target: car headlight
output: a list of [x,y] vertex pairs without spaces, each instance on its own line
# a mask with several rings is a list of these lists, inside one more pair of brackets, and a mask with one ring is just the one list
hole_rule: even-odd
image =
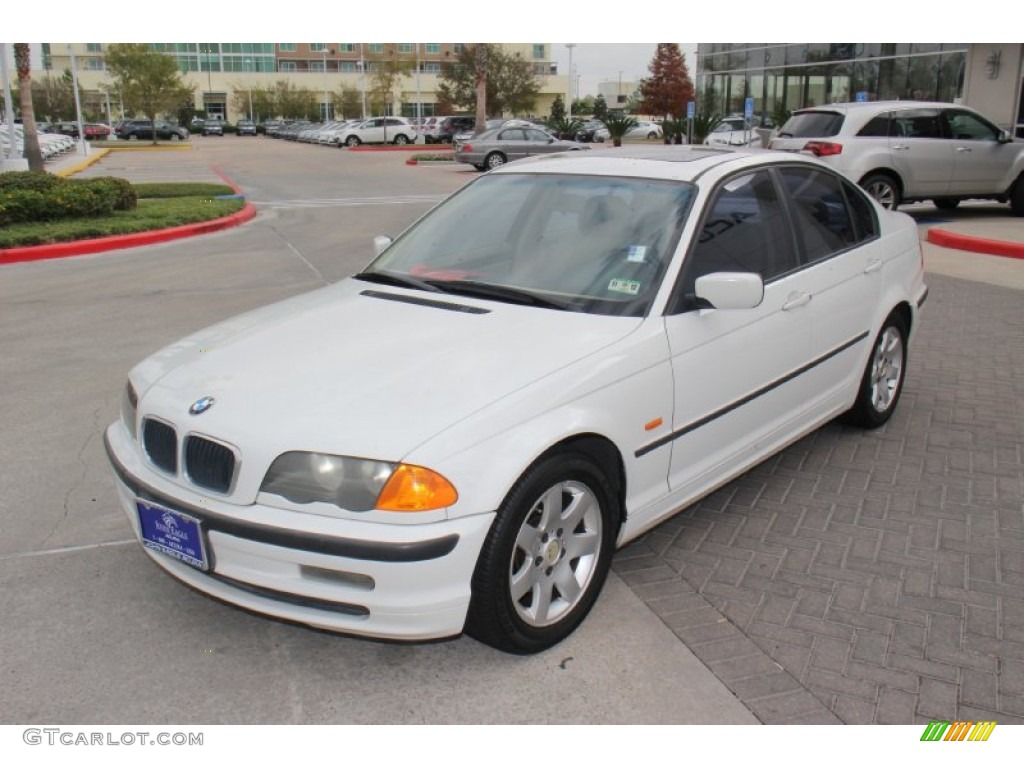
[[349,511],[360,512],[375,509],[400,512],[412,512],[436,510],[454,504],[458,497],[454,487],[441,475],[423,467],[352,457],[310,452],[288,452],[276,458],[264,478],[261,491],[272,493],[299,504],[326,502]]
[[121,402],[121,418],[127,428],[133,439],[137,439],[136,424],[138,400],[138,395],[130,380],[126,382]]

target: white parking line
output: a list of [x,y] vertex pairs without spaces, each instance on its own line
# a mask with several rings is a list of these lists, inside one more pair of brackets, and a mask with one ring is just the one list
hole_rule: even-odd
[[108,547],[121,546],[138,543],[137,539],[130,539],[111,542],[104,542],[95,544],[72,546],[43,550],[0,555],[0,562],[10,560],[23,558],[58,554],[62,554]]

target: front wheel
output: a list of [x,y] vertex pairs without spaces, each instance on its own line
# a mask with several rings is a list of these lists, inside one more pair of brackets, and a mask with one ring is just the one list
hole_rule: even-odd
[[862,180],[860,184],[880,205],[889,210],[896,210],[901,198],[899,186],[891,176],[884,174],[872,174]]
[[395,145],[408,145],[409,141],[408,137],[402,134],[400,134],[395,137],[394,142]]
[[888,421],[895,409],[902,391],[906,372],[908,328],[904,319],[900,314],[894,312],[886,320],[876,339],[862,378],[858,395],[853,407],[844,415],[844,421],[853,425],[871,429],[879,427]]
[[355,147],[360,145],[361,141],[357,136],[349,136],[345,141],[345,145],[349,147]]
[[510,653],[527,654],[542,651],[562,641],[581,623],[594,604],[606,578],[610,565],[618,524],[618,503],[603,471],[590,458],[580,453],[555,453],[533,465],[517,482],[501,506],[481,552],[472,580],[472,595],[465,632],[482,642]]
[[499,152],[492,152],[485,158],[485,166],[489,169],[498,168],[506,163],[506,159],[504,155]]
[[171,142],[176,142],[181,140],[181,137],[176,133],[172,133],[169,138]]

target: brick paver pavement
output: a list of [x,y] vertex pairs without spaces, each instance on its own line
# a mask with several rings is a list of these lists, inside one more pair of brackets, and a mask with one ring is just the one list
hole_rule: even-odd
[[1001,723],[1024,723],[1024,364],[1024,293],[992,285],[929,274],[930,294],[910,356],[906,386],[896,414],[884,428],[869,433],[830,423],[652,531],[616,555],[613,568],[683,642],[765,723],[922,723],[933,719],[996,720]]

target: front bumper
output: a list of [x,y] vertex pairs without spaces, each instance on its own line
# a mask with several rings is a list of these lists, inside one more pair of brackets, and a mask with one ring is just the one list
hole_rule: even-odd
[[209,595],[256,612],[328,630],[388,639],[423,640],[452,636],[462,632],[470,597],[470,582],[480,549],[494,516],[492,512],[422,525],[370,523],[312,515],[258,504],[241,506],[205,497],[173,483],[150,467],[119,420],[105,432],[105,447],[115,473],[118,496],[137,538],[142,539],[136,504],[140,499],[189,515],[199,520],[210,569],[204,572],[164,554],[144,549],[153,560],[176,578]]

